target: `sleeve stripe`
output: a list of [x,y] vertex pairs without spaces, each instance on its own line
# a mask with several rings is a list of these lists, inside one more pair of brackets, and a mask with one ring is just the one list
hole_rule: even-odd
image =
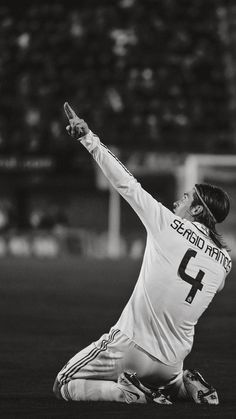
[[101,142],[100,141],[101,146],[105,148],[108,153],[115,159],[128,174],[132,177],[134,177],[129,171],[120,161],[109,149],[108,147]]

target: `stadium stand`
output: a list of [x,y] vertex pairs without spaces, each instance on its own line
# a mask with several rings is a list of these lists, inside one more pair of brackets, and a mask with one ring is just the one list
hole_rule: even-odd
[[189,2],[185,0],[162,0],[158,2],[151,0],[89,1],[75,2],[21,2],[17,5],[0,6],[1,42],[0,74],[3,81],[0,87],[0,154],[13,152],[33,154],[42,153],[73,154],[74,146],[65,140],[64,127],[65,122],[61,106],[65,99],[71,100],[73,104],[107,142],[128,148],[133,147],[149,149],[208,152],[232,152],[232,144],[229,137],[228,97],[224,73],[223,47],[219,32],[219,24],[217,16],[217,4],[214,0]]

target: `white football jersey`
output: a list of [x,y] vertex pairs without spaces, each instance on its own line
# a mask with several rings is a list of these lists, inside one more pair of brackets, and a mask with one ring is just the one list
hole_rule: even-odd
[[225,279],[231,268],[231,258],[225,249],[219,249],[210,239],[208,235],[208,229],[199,223],[180,218],[147,193],[130,173],[98,138],[90,131],[81,141],[90,152],[110,182],[131,206],[140,218],[147,231],[147,242],[139,277],[133,292],[118,321],[115,326],[142,348],[165,364],[170,365],[183,360],[190,351],[193,343],[194,328],[199,318],[209,305],[217,291],[223,287]]

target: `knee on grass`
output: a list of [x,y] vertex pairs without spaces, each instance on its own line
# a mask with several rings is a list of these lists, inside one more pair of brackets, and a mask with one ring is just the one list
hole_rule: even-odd
[[53,386],[53,392],[56,397],[56,398],[61,399],[63,399],[60,389],[61,389],[61,384],[58,379],[59,378],[56,378]]

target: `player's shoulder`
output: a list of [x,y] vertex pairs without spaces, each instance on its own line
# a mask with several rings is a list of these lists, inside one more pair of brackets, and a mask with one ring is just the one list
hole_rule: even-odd
[[227,260],[228,260],[229,270],[230,271],[232,267],[232,258],[229,252],[230,251],[225,248],[222,248],[221,251],[224,255]]
[[167,228],[173,224],[175,219],[177,219],[181,220],[179,217],[174,214],[174,212],[173,212],[160,202],[158,201],[156,201],[156,202],[158,206],[159,207],[158,212],[160,216],[159,221],[160,225],[163,225],[163,227]]
[[220,260],[224,259],[227,263],[228,267],[229,272],[232,266],[232,259],[229,253],[230,251],[226,247],[217,245],[212,239],[210,236],[209,230],[207,227],[200,223],[196,222],[190,222],[199,234],[202,234],[202,236],[206,241],[208,251],[205,253],[209,253],[213,255],[219,255],[216,257]]

